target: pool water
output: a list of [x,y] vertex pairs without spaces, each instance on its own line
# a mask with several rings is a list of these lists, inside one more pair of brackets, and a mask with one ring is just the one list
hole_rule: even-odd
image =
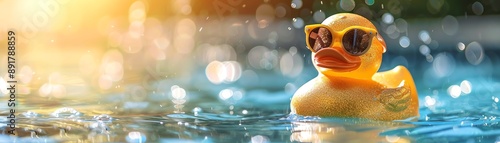
[[[195,90],[187,87],[190,98],[183,104],[178,104],[175,98],[155,95],[154,91],[147,91],[148,97],[141,99],[128,99],[132,93],[123,93],[103,94],[92,98],[70,99],[58,99],[58,102],[50,102],[55,99],[47,99],[43,101],[22,97],[18,98],[24,105],[17,109],[22,112],[17,114],[16,129],[17,136],[0,135],[0,140],[10,142],[495,142],[500,141],[499,112],[497,105],[498,99],[493,93],[497,91],[499,83],[483,81],[469,78],[468,82],[473,83],[472,93],[467,94],[461,93],[462,97],[456,98],[450,96],[451,89],[419,89],[421,108],[419,117],[389,122],[366,120],[368,119],[299,116],[289,114],[289,102],[292,95],[282,90],[268,90],[258,88],[247,90],[240,99],[226,98],[221,98],[222,94],[213,94],[220,90],[207,88]],[[152,87],[169,83],[168,79],[151,83]],[[4,116],[2,128],[5,133],[8,129],[7,120]],[[242,90],[234,88],[227,88],[235,93]],[[481,88],[480,84],[490,84]]]
[[[16,74],[16,108],[8,107],[10,79],[6,70],[8,53],[1,51],[0,90],[0,142],[202,142],[206,143],[233,142],[265,143],[270,142],[466,142],[500,142],[500,111],[497,106],[500,99],[500,42],[498,38],[500,31],[500,3],[491,1],[479,1],[459,2],[442,0],[417,2],[373,0],[357,1],[352,0],[330,1],[324,0],[260,1],[256,2],[236,1],[193,1],[181,2],[137,0],[119,1],[109,1],[97,4],[85,1],[48,1],[49,9],[43,4],[37,6],[22,2],[0,2],[0,8],[20,13],[18,17],[34,17],[47,13],[47,22],[34,21],[35,31],[28,31],[20,25],[24,19],[0,14],[13,19],[0,28],[1,34],[13,29],[18,35]],[[318,74],[311,63],[310,51],[305,47],[303,27],[308,24],[321,23],[326,17],[339,12],[353,12],[364,16],[371,20],[387,43],[387,51],[384,55],[380,71],[390,70],[399,64],[407,67],[412,74],[419,94],[420,113],[418,117],[393,121],[375,121],[367,119],[303,116],[290,114],[290,99],[298,88]],[[89,8],[88,12],[82,12],[81,7]],[[7,45],[7,41],[0,41],[0,44]],[[14,136],[8,133],[14,129]]]

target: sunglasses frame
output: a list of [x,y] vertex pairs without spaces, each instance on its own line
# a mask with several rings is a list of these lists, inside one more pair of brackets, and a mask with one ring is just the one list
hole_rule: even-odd
[[[304,30],[306,34],[306,40],[307,48],[311,51],[315,53],[318,51],[313,50],[312,47],[309,42],[310,34],[314,29],[319,28],[326,28],[332,35],[332,39],[331,43],[327,47],[333,46],[332,45],[336,42],[340,42],[343,50],[347,53],[353,56],[360,56],[364,54],[368,51],[371,46],[374,37],[378,34],[376,30],[375,29],[359,26],[351,26],[346,28],[341,31],[338,32],[333,30],[328,26],[323,24],[314,24],[310,25],[306,25]],[[344,44],[342,41],[344,37],[344,34],[348,31],[352,30],[354,29],[358,29],[363,31],[369,34],[370,38],[369,36],[370,41],[366,50],[359,54],[354,55],[345,49]]]

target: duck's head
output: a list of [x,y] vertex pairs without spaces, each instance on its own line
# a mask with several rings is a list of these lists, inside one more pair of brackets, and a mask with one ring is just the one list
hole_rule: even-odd
[[363,17],[355,14],[345,13],[341,13],[330,16],[320,24],[308,25],[305,27],[306,37],[306,42],[308,47],[312,52],[312,60],[315,67],[320,73],[328,77],[346,77],[360,79],[370,79],[379,69],[382,59],[382,55],[386,49],[386,45],[384,41],[377,31],[375,27],[370,21]]

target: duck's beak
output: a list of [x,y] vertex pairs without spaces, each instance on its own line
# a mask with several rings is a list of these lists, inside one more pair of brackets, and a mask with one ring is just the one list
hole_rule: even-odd
[[355,70],[361,65],[361,59],[357,56],[351,56],[344,52],[337,50],[340,48],[324,48],[315,53],[314,58],[314,64],[318,67],[326,68],[341,72],[347,72]]

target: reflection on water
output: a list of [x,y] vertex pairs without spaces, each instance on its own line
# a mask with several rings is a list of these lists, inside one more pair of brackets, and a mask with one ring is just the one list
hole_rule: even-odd
[[[498,52],[499,14],[500,4],[496,1],[481,1],[459,2],[443,0],[415,1],[378,0],[349,0],[331,1],[327,0],[257,1],[159,1],[137,0],[92,2],[81,1],[46,0],[35,4],[22,1],[0,1],[0,16],[6,19],[0,29],[0,34],[12,29],[18,32],[16,76],[16,136],[9,136],[9,107],[2,102],[0,108],[0,141],[13,142],[248,142],[256,143],[277,142],[500,142],[499,118],[499,71],[500,56]],[[355,119],[305,117],[289,114],[289,100],[298,87],[318,74],[311,64],[310,52],[305,47],[303,25],[322,22],[326,17],[339,12],[351,12],[359,14],[371,20],[388,45],[380,70],[386,70],[401,64],[408,67],[415,79],[420,97],[420,117],[401,121],[383,122]],[[6,69],[7,55],[3,50],[0,54],[0,95],[3,102],[9,100],[9,79]],[[1,45],[7,45],[6,41],[0,41]]]

